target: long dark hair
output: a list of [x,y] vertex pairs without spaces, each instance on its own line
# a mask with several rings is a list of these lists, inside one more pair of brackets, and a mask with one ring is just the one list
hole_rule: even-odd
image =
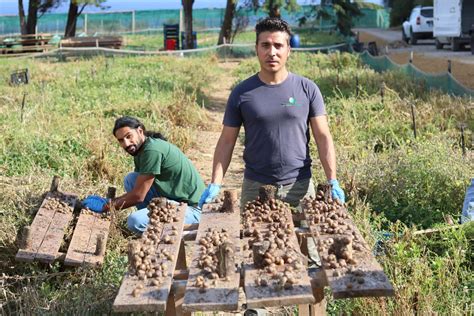
[[151,131],[147,131],[144,126],[142,122],[141,122],[137,119],[133,117],[128,116],[125,116],[118,118],[115,122],[113,130],[113,135],[115,136],[116,131],[121,128],[126,127],[128,127],[134,129],[141,127],[144,132],[145,136],[159,139],[167,141],[167,139],[159,132]]

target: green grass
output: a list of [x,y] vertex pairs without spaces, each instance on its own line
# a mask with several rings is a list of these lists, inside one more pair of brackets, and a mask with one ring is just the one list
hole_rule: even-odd
[[[125,48],[128,49],[153,51],[162,50],[164,47],[164,38],[162,32],[155,32],[157,33],[145,34],[132,34],[124,36]],[[316,32],[311,29],[296,29],[292,30],[300,36],[301,47],[308,47],[330,45],[344,41],[344,38],[335,33],[325,32]],[[217,45],[219,33],[218,31],[203,31],[197,33],[197,42],[198,48],[213,46]],[[234,43],[239,44],[255,44],[255,32],[252,30],[247,30],[237,34],[234,40]]]
[[[207,89],[212,81],[221,79],[216,57],[189,58],[160,57],[96,58],[61,63],[41,60],[2,60],[0,71],[6,77],[16,69],[28,67],[31,74],[31,84],[14,88],[5,81],[0,82],[0,268],[0,311],[5,314],[98,314],[109,313],[126,267],[126,247],[130,236],[125,227],[126,211],[120,214],[108,240],[105,264],[99,269],[66,269],[58,263],[47,267],[35,263],[21,264],[14,262],[16,232],[30,223],[54,174],[62,175],[61,190],[76,193],[83,197],[91,193],[103,195],[110,184],[121,188],[123,176],[133,167],[131,160],[117,144],[111,133],[114,119],[121,115],[135,115],[142,119],[148,129],[161,131],[186,152],[198,139],[199,131],[206,128],[207,112],[200,106],[207,103]],[[384,232],[392,236],[379,245],[383,251],[378,258],[396,291],[395,298],[369,298],[334,300],[327,296],[330,315],[350,314],[385,315],[412,314],[468,314],[472,309],[474,281],[473,264],[474,224],[428,236],[412,234],[418,229],[431,227],[446,228],[443,215],[458,216],[474,163],[472,156],[463,157],[459,144],[459,122],[465,122],[473,130],[472,111],[467,100],[451,97],[436,92],[428,93],[398,73],[379,74],[360,66],[358,58],[347,54],[326,55],[294,53],[290,58],[289,70],[314,80],[323,92],[338,156],[338,175],[348,198],[349,209],[369,245],[374,246]],[[235,72],[236,82],[258,71],[257,60],[251,59],[242,62]],[[315,182],[324,181],[315,146],[311,145]],[[409,103],[416,104],[418,137],[414,140]],[[386,83],[386,91],[383,104],[379,93],[381,81]],[[26,102],[22,112],[20,107],[24,94]],[[360,85],[356,96],[356,76]]]

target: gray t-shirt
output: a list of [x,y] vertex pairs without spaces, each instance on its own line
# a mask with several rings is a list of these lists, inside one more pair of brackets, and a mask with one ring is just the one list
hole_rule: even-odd
[[319,89],[313,81],[303,77],[290,73],[281,84],[268,85],[261,81],[257,74],[245,80],[234,88],[228,100],[223,122],[226,127],[239,127],[243,124],[245,131],[245,148],[244,153],[245,169],[244,176],[248,179],[268,184],[286,184],[311,177],[311,161],[308,144],[310,139],[309,126],[309,118],[317,116],[326,115],[323,99]]

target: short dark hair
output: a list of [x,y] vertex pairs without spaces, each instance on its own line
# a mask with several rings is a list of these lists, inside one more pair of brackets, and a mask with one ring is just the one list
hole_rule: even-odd
[[263,32],[269,31],[270,32],[278,32],[278,31],[286,33],[288,36],[288,44],[291,36],[291,29],[288,23],[285,21],[279,18],[274,18],[268,17],[264,19],[259,21],[256,25],[255,30],[256,28],[256,43],[258,44],[259,35]]
[[145,136],[161,139],[166,141],[167,139],[160,133],[159,132],[147,131],[143,123],[137,119],[133,117],[128,116],[124,116],[117,119],[116,119],[113,130],[113,135],[115,136],[116,131],[121,128],[126,127],[133,128],[131,129],[136,129],[140,127],[144,132]]

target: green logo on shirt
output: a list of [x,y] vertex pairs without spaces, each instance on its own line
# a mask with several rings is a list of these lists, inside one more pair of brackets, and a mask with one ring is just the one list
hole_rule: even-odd
[[289,107],[297,106],[301,106],[302,105],[297,103],[295,98],[293,97],[291,97],[287,100],[289,101],[285,104],[283,104],[284,106]]

